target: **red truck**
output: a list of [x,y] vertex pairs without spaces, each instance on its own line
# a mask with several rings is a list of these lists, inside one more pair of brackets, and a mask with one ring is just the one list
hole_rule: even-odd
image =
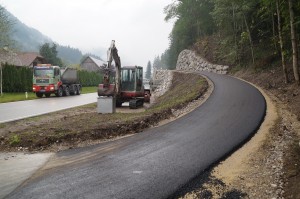
[[37,94],[35,95],[40,98],[44,95],[49,98],[51,94],[55,94],[57,97],[73,95],[80,95],[82,86],[79,82],[78,73],[77,69],[70,68],[62,69],[58,66],[53,66],[50,64],[39,64],[33,68],[33,92]]

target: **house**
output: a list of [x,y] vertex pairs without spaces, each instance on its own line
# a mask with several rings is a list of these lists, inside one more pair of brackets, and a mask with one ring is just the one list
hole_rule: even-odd
[[0,50],[0,62],[9,64],[21,67],[29,67],[31,68],[36,65],[46,63],[46,59],[37,53],[33,52],[25,52],[15,53],[11,51],[6,51],[2,50],[1,52]]
[[20,63],[19,65],[17,63],[13,65],[19,66],[22,66],[30,67],[30,68],[37,65],[38,64],[46,64],[46,59],[37,53],[33,52],[24,52],[22,53],[17,53],[18,61],[19,59]]
[[102,70],[103,67],[105,63],[104,61],[100,60],[90,56],[88,56],[81,62],[80,67],[84,70],[86,70],[91,72],[92,71],[96,72]]

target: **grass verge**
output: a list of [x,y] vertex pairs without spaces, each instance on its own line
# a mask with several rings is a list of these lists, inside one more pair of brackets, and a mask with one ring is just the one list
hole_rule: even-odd
[[[36,150],[53,149],[53,145],[62,145],[70,147],[76,147],[80,143],[91,140],[97,140],[108,139],[129,134],[137,133],[156,124],[162,120],[170,118],[172,115],[172,109],[178,109],[188,104],[188,102],[195,100],[205,93],[208,87],[208,84],[204,78],[197,74],[174,72],[174,76],[171,88],[162,96],[157,99],[155,104],[145,111],[137,113],[98,114],[96,111],[96,105],[94,104],[89,106],[72,109],[72,113],[64,116],[64,112],[62,112],[60,117],[53,121],[42,123],[35,121],[34,125],[31,125],[21,130],[12,131],[3,137],[0,150],[13,150],[17,147],[27,148],[30,150]],[[46,115],[41,117],[50,117]]]
[[82,87],[82,89],[81,93],[84,94],[97,92],[97,88],[99,87]]
[[[21,93],[3,93],[2,97],[1,95],[0,98],[0,103],[12,102],[19,101],[29,100],[38,99],[35,94],[36,93],[31,92],[27,92],[27,99],[25,92]],[[97,87],[83,87],[82,90],[82,94],[92,93],[97,92]],[[54,94],[51,95],[54,96]]]
[[29,92],[27,92],[27,99],[26,96],[25,92],[23,93],[3,93],[2,97],[1,95],[0,98],[0,103],[12,102],[16,101],[20,101],[36,99],[38,98],[36,96],[35,93]]

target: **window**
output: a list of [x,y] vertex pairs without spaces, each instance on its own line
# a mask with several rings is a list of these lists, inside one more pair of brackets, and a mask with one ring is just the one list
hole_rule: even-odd
[[137,91],[141,91],[143,83],[142,85],[143,81],[143,79],[142,68],[138,68],[136,69],[137,71],[137,85],[136,89]]
[[56,68],[54,70],[54,76],[58,76],[59,74],[59,70],[60,69]]
[[36,77],[51,78],[54,76],[54,72],[52,68],[47,68],[49,67],[45,68],[44,67],[40,68],[36,68],[35,66],[34,71],[34,76]]
[[123,91],[134,91],[135,89],[135,70],[133,69],[122,69],[121,72],[121,87]]

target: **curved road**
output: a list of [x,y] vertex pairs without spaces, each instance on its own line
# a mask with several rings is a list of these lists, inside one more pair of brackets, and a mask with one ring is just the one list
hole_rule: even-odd
[[246,83],[228,76],[205,73],[215,83],[215,89],[210,97],[203,105],[184,117],[160,127],[151,129],[133,136],[81,149],[70,150],[58,153],[40,172],[8,196],[8,198],[165,198],[169,196],[204,170],[237,147],[256,131],[264,118],[266,106],[264,98],[257,89]]
[[77,96],[72,96],[57,98],[58,97],[53,97],[40,99],[24,101],[5,103],[0,103],[0,123],[3,123],[17,120],[40,115],[48,113],[66,109],[78,106],[80,106],[92,103],[97,102],[97,93],[93,93],[89,94],[84,94]]

